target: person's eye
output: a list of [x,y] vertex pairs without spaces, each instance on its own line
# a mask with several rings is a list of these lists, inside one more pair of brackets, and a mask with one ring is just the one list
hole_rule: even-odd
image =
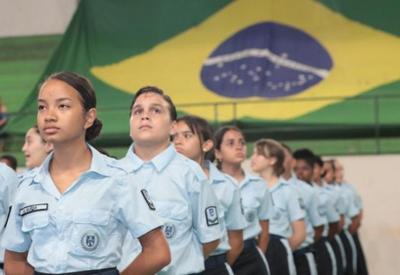
[[193,135],[192,133],[185,133],[184,136],[184,138],[188,139],[194,136]]
[[70,106],[66,104],[60,104],[59,107],[61,110],[65,110],[70,108]]
[[142,109],[134,109],[133,111],[133,115],[140,115],[142,113]]
[[45,109],[45,106],[43,105],[38,105],[38,111],[41,111]]

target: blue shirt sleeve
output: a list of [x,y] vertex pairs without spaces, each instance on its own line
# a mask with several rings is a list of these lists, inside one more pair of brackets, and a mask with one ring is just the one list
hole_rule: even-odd
[[193,227],[195,230],[201,243],[206,243],[220,239],[223,234],[220,221],[220,212],[218,200],[208,181],[205,176],[203,177],[199,177],[194,174],[192,175],[188,174],[187,177],[188,182],[192,182],[192,189],[190,201],[192,205]]
[[299,197],[295,190],[291,188],[288,188],[287,193],[287,208],[290,222],[292,222],[306,218],[305,217],[305,213],[301,206],[300,207]]
[[120,181],[120,197],[115,199],[119,200],[119,218],[128,229],[134,238],[138,238],[150,231],[154,229],[163,226],[155,210],[155,206],[151,198],[151,194],[149,194],[145,188],[144,189],[136,177],[131,174],[128,175],[121,176]]
[[2,247],[8,250],[21,253],[28,251],[32,241],[28,233],[27,232],[23,232],[22,227],[22,216],[19,215],[19,210],[21,207],[18,201],[18,193],[23,192],[23,186],[18,191],[16,196],[15,201],[12,207],[9,217],[2,239]]
[[225,223],[228,230],[241,230],[245,228],[247,224],[244,216],[242,203],[241,199],[240,190],[232,186],[233,190],[232,200],[227,212],[225,220]]

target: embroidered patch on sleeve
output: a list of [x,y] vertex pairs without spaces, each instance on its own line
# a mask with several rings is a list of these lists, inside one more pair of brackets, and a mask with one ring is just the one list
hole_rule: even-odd
[[205,209],[206,218],[207,226],[211,226],[218,225],[219,223],[217,208],[216,206],[210,206]]
[[152,210],[156,210],[155,206],[151,199],[150,198],[150,197],[146,189],[142,189],[141,192],[147,204],[151,211]]
[[40,211],[47,211],[48,209],[48,203],[41,203],[39,204],[29,205],[24,207],[19,210],[19,215],[22,216],[32,213]]

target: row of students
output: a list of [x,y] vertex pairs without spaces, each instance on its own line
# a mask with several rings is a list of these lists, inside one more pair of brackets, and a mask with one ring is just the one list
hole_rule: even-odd
[[[35,274],[64,274],[78,271],[82,274],[118,274],[116,267],[124,274],[195,274],[297,274],[314,274],[319,265],[314,263],[313,239],[326,246],[329,242],[321,237],[324,223],[318,214],[322,206],[315,198],[318,192],[293,176],[289,149],[285,150],[277,141],[261,140],[256,143],[252,161],[252,170],[260,176],[254,176],[244,171],[241,165],[246,157],[246,143],[242,133],[237,127],[223,127],[213,136],[211,128],[204,119],[188,116],[176,120],[176,111],[171,99],[156,87],[144,87],[136,93],[130,109],[130,134],[134,142],[124,159],[115,161],[100,154],[86,142],[99,133],[100,124],[96,117],[94,91],[87,80],[73,73],[62,73],[51,76],[41,87],[39,93],[38,128],[46,144],[52,144],[53,150],[40,167],[24,173],[3,242],[6,248],[6,267],[11,274],[28,274],[34,269]],[[209,156],[214,147],[217,167],[211,162]],[[49,251],[57,251],[56,256],[49,257]],[[18,240],[11,238],[11,234],[17,234]]]

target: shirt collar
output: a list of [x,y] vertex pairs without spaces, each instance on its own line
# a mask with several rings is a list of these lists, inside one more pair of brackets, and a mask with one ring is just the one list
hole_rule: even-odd
[[225,181],[226,179],[225,175],[217,169],[217,168],[214,164],[209,161],[206,161],[206,164],[209,170],[210,181],[213,183],[216,183]]
[[[274,192],[272,191],[276,190],[281,187],[281,186],[290,184],[288,180],[284,179],[281,175],[281,177],[279,177],[278,182],[276,185],[271,188],[270,187],[270,192]],[[293,178],[289,179],[290,180]]]
[[163,151],[148,162],[145,162],[136,155],[133,150],[134,146],[134,144],[132,144],[129,149],[124,159],[124,163],[123,165],[128,172],[136,171],[140,169],[145,163],[149,163],[153,164],[153,165],[158,172],[162,171],[172,160],[177,154],[177,153],[173,145],[171,144]]
[[[89,168],[85,173],[90,173],[90,172],[99,174],[105,176],[111,176],[112,174],[106,160],[108,157],[102,154],[93,147],[88,144],[89,149],[92,154],[91,164]],[[45,159],[41,165],[37,169],[33,169],[32,172],[34,174],[32,183],[36,182],[37,183],[43,182],[46,176],[49,172],[49,165],[52,158],[53,158],[54,152],[51,152]]]

